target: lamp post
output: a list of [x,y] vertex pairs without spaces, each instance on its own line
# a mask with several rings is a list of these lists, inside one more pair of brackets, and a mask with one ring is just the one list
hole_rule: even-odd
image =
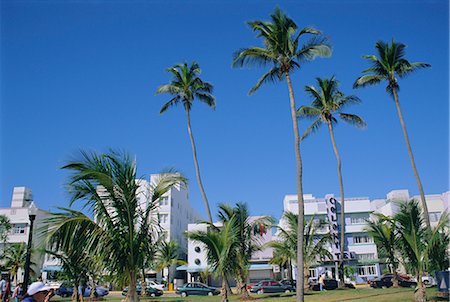
[[24,270],[23,290],[23,293],[26,293],[29,281],[30,273],[31,248],[32,246],[32,237],[34,220],[35,220],[38,209],[35,205],[33,201],[28,208],[28,212],[30,223],[28,238],[27,250],[26,259]]

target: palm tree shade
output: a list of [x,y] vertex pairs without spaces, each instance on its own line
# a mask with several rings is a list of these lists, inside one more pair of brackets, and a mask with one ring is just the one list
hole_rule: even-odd
[[128,284],[129,290],[127,296],[128,301],[134,302],[138,299],[136,289],[138,275],[158,235],[160,225],[151,213],[157,208],[159,198],[176,184],[185,184],[185,178],[176,173],[163,173],[159,179],[151,185],[150,191],[145,193],[150,197],[146,207],[142,207],[140,201],[140,181],[136,176],[136,163],[126,154],[112,151],[106,154],[100,154],[82,151],[80,159],[76,159],[67,163],[63,168],[71,172],[67,186],[71,197],[70,206],[77,201],[81,202],[83,208],[90,211],[90,215],[68,208],[60,208],[60,213],[55,213],[47,220],[49,244],[57,251],[69,251],[77,247],[81,239],[84,243],[83,250],[86,254],[95,255],[103,259],[106,268],[109,272]]
[[297,114],[300,118],[308,118],[313,120],[312,124],[309,126],[303,135],[302,140],[315,131],[324,123],[328,128],[333,150],[337,161],[337,168],[341,200],[340,258],[339,265],[339,272],[340,286],[344,288],[344,259],[345,237],[345,201],[341,159],[334,136],[334,127],[337,123],[339,118],[343,121],[361,128],[366,127],[366,124],[361,117],[354,114],[342,112],[348,105],[360,103],[360,99],[353,95],[347,96],[338,90],[339,82],[333,77],[329,79],[316,78],[318,88],[311,86],[306,86],[305,90],[310,96],[312,100],[311,106],[302,106],[298,109]]
[[377,247],[379,258],[383,257],[390,266],[392,270],[394,277],[393,281],[394,283],[394,287],[398,287],[397,270],[399,262],[397,252],[398,243],[398,239],[396,235],[396,227],[395,223],[392,219],[387,217],[383,215],[377,215],[374,220],[367,221],[367,226],[365,230],[373,239]]
[[[237,245],[236,258],[234,262],[238,289],[242,299],[249,299],[249,293],[247,287],[247,281],[249,273],[250,261],[253,254],[262,249],[261,241],[261,237],[267,229],[271,226],[273,219],[267,216],[260,217],[254,220],[250,220],[250,214],[247,205],[239,202],[233,207],[226,204],[219,204],[219,221],[223,224],[229,223],[234,217]],[[214,224],[209,226],[214,229]]]
[[188,131],[192,148],[193,156],[196,172],[197,181],[204,201],[206,210],[210,223],[213,223],[209,202],[203,186],[197,155],[196,146],[192,130],[190,113],[195,99],[196,99],[214,109],[216,105],[216,101],[213,95],[212,96],[213,86],[209,83],[203,81],[199,76],[201,72],[199,65],[195,61],[189,67],[187,63],[179,64],[167,69],[173,76],[173,78],[169,84],[163,85],[158,88],[156,94],[168,93],[173,97],[165,104],[164,104],[160,111],[161,114],[167,111],[170,107],[182,104],[186,112]]
[[[265,83],[281,81],[286,78],[288,88],[292,122],[294,135],[294,147],[296,162],[298,212],[300,221],[298,233],[300,237],[298,241],[298,266],[300,283],[303,283],[303,243],[304,211],[302,177],[302,162],[300,148],[300,138],[296,113],[296,109],[294,93],[291,77],[291,73],[300,67],[302,63],[315,59],[317,57],[325,57],[331,55],[331,48],[328,44],[325,39],[320,36],[320,31],[310,27],[306,27],[299,30],[297,24],[283,12],[277,7],[270,17],[271,21],[252,21],[247,23],[253,31],[257,33],[257,37],[263,39],[264,47],[251,47],[239,50],[234,54],[233,67],[252,66],[271,66],[270,70],[261,77],[250,91],[250,95],[255,92]],[[304,288],[298,285],[297,290],[297,301],[304,302]],[[311,39],[301,46],[300,41],[306,35],[312,35]]]
[[189,239],[202,243],[205,247],[207,252],[207,262],[213,274],[214,274],[222,279],[222,302],[228,302],[227,279],[235,273],[235,261],[237,256],[238,246],[236,223],[236,217],[234,216],[219,228],[212,228],[209,226],[207,231],[196,231],[188,233],[187,235]]
[[423,208],[424,220],[429,229],[431,226],[423,186],[417,169],[408,134],[405,121],[401,109],[398,94],[400,87],[397,78],[403,78],[417,70],[423,68],[431,67],[431,65],[426,63],[420,62],[411,63],[404,58],[406,45],[393,41],[389,44],[379,40],[376,44],[377,55],[367,55],[362,57],[372,62],[372,66],[362,72],[364,75],[358,78],[352,87],[356,88],[379,84],[382,80],[387,82],[386,91],[393,97],[399,118],[405,141],[410,160],[419,191]]
[[448,233],[449,217],[446,212],[442,215],[436,227],[432,228],[428,228],[424,223],[424,218],[423,211],[416,200],[404,202],[399,204],[400,211],[394,216],[394,220],[397,231],[397,237],[399,249],[404,262],[411,269],[417,280],[418,284],[418,288],[415,294],[415,302],[426,302],[426,294],[424,285],[422,279],[424,272],[428,271],[432,259],[430,258],[436,245],[436,243],[440,241],[443,234],[448,238]]
[[158,271],[167,268],[168,272],[167,277],[167,284],[171,284],[170,273],[170,267],[177,264],[181,265],[186,264],[186,261],[180,260],[179,257],[179,250],[180,248],[177,242],[174,241],[162,242],[157,250],[157,253],[155,258],[156,266]]
[[[333,259],[332,254],[328,251],[328,247],[331,243],[331,238],[329,234],[318,234],[326,226],[325,222],[318,220],[313,216],[309,220],[304,222],[304,252],[304,267],[302,274],[304,277],[304,287],[308,287],[308,281],[306,277],[308,276],[310,267],[320,261],[330,260]],[[296,257],[298,244],[297,241],[300,237],[297,233],[298,230],[299,216],[291,212],[286,212],[283,216],[286,227],[278,227],[278,240],[270,242],[267,246],[274,248],[274,255],[275,259],[278,258],[284,262],[290,262],[294,261],[298,264]],[[298,280],[297,285],[301,287]]]
[[[12,244],[5,249],[3,257],[4,266],[9,270],[13,278],[13,283],[17,286],[17,275],[19,269],[24,269],[26,260],[27,248],[26,244],[23,241],[22,243]],[[30,263],[30,269],[33,274],[35,273],[31,268],[31,266],[35,266],[35,263]]]

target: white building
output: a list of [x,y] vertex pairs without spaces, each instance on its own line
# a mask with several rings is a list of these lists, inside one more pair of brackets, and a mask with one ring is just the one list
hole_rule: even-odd
[[[398,202],[410,200],[410,196],[408,190],[395,190],[388,193],[386,199],[377,199],[371,200],[367,197],[345,198],[345,250],[355,257],[346,264],[355,267],[356,273],[356,282],[362,282],[374,278],[382,274],[385,266],[378,258],[377,248],[373,240],[365,231],[366,223],[375,213],[379,213],[389,216],[395,215],[399,211]],[[304,198],[305,220],[313,218],[328,221],[326,199],[334,196],[330,194],[325,196],[325,198],[316,198],[310,194],[305,194]],[[442,214],[448,207],[450,192],[440,194],[426,195],[426,201],[432,226],[436,224]],[[323,272],[328,271],[330,275],[337,279],[337,269],[336,262],[329,261],[321,264],[310,269],[310,276],[316,277]],[[284,212],[291,211],[289,212],[298,213],[298,208],[297,195],[286,195],[283,201],[284,208]],[[340,198],[335,197],[338,203],[337,209],[338,217],[337,222],[340,230]],[[280,219],[280,227],[286,227],[286,222]],[[420,196],[413,196],[414,199],[420,200]],[[329,233],[328,229],[322,232]]]
[[[8,236],[7,245],[22,243],[28,244],[29,230],[30,232],[29,208],[33,200],[32,190],[25,187],[14,187],[12,196],[11,205],[9,208],[0,208],[0,215],[5,215],[9,220],[12,226],[11,230]],[[41,268],[44,261],[44,255],[37,250],[38,248],[43,247],[43,239],[40,235],[43,225],[43,220],[48,217],[48,212],[38,209],[37,212],[33,227],[32,242],[32,247],[34,250],[32,256],[32,260],[36,265],[32,267],[38,276],[40,275]],[[19,283],[23,281],[23,270],[19,269],[17,278]],[[0,243],[0,249],[4,249],[5,247],[3,243]]]
[[[201,216],[197,212],[190,204],[189,199],[189,194],[187,185],[178,184],[169,189],[158,202],[159,204],[155,211],[152,213],[153,217],[158,219],[164,236],[166,241],[174,241],[178,243],[180,247],[180,253],[179,255],[181,259],[186,259],[188,246],[187,245],[187,240],[183,233],[187,230],[188,224],[201,220]],[[137,196],[140,205],[142,209],[146,209],[151,201],[151,189],[161,176],[161,174],[151,174],[149,180],[142,179],[136,180],[139,185]],[[57,271],[61,269],[60,263],[53,257],[48,255],[45,260],[43,271]],[[162,276],[159,272],[149,270],[146,273],[146,278],[152,280],[160,280]],[[174,276],[175,268],[171,268],[171,276]],[[167,277],[167,267],[163,273]],[[96,190],[101,194],[102,187]]]

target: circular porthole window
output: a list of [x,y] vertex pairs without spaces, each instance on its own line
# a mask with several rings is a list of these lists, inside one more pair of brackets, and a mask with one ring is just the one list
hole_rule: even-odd
[[196,246],[198,247],[195,247],[195,252],[200,253],[201,251],[200,247]]
[[200,265],[201,263],[202,262],[198,259],[194,259],[196,260],[194,261],[196,265]]

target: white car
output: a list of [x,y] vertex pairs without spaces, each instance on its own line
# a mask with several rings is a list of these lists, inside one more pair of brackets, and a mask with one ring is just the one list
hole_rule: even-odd
[[154,281],[151,281],[147,283],[148,285],[149,286],[153,288],[155,288],[163,291],[165,287],[165,285],[163,284],[159,284]]

